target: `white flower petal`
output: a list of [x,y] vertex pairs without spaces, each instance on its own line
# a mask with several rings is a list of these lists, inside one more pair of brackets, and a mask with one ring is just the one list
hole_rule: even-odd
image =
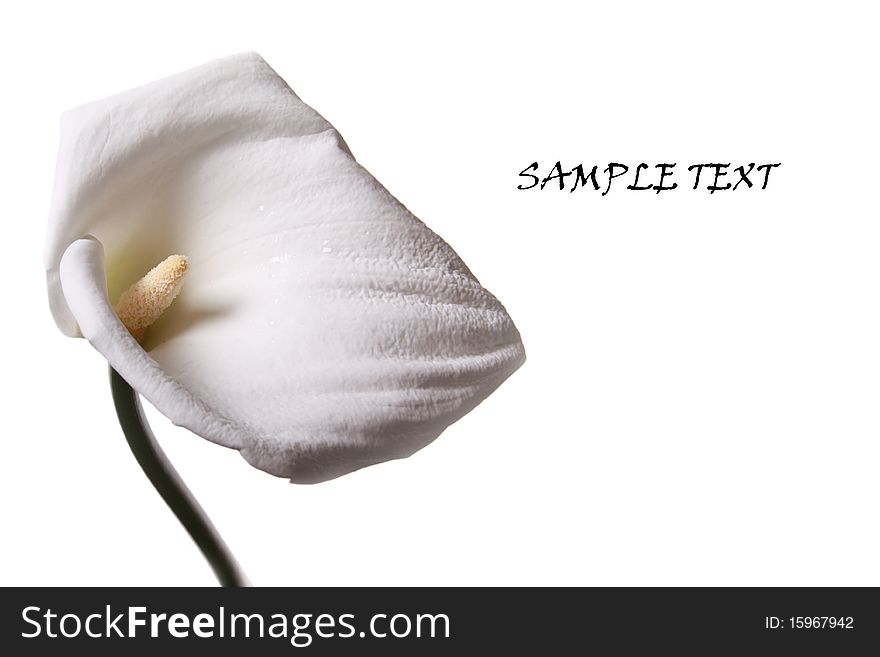
[[[412,454],[479,403],[525,360],[518,332],[501,304],[479,284],[451,248],[407,211],[353,159],[336,131],[296,97],[260,57],[250,54],[223,60],[76,110],[65,120],[46,258],[53,310],[62,330],[74,336],[78,329],[139,392],[172,420],[217,443],[238,448],[252,465],[299,482],[321,481],[370,464]],[[188,255],[191,267],[181,296],[149,333],[142,350],[116,318],[110,300],[152,266],[174,252]],[[100,243],[107,252],[107,267],[102,263]]]
[[85,238],[74,241],[65,252],[60,264],[60,278],[67,304],[75,317],[82,334],[134,388],[177,424],[227,447],[241,448],[245,443],[238,441],[243,429],[219,416],[160,367],[122,325],[108,299],[105,276],[103,247],[95,238]]

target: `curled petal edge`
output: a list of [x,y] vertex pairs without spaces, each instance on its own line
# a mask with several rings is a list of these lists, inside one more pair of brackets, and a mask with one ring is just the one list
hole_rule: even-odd
[[104,263],[104,250],[102,244],[92,236],[73,241],[66,250],[60,262],[59,277],[67,305],[79,326],[82,335],[132,387],[175,424],[184,427],[217,444],[241,450],[245,445],[230,438],[241,433],[239,426],[218,414],[170,376],[149,355],[131,335],[119,319],[108,297]]

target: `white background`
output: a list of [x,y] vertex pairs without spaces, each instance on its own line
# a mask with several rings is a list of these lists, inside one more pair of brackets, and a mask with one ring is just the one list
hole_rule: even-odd
[[[2,47],[3,314],[0,584],[212,585],[212,572],[138,469],[115,423],[103,360],[85,341],[62,338],[48,312],[42,266],[42,244],[51,188],[60,111],[240,50],[256,50],[311,104],[338,128],[359,160],[403,202],[449,242],[510,312],[522,333],[529,360],[489,399],[416,456],[311,487],[295,486],[252,468],[239,457],[151,414],[157,435],[257,585],[880,585],[880,411],[880,228],[877,206],[876,18],[869,3],[681,3],[449,3],[431,11],[416,4],[249,2],[31,3],[3,11]],[[517,173],[535,159],[549,166],[619,162],[781,162],[766,190],[643,192],[519,192]]]

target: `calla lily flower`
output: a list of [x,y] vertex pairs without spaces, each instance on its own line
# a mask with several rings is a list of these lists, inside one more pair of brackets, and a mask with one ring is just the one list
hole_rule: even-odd
[[[238,450],[251,465],[297,483],[320,482],[378,462],[407,456],[426,445],[495,390],[525,360],[520,335],[502,304],[484,289],[449,245],[417,219],[355,160],[337,131],[307,104],[256,53],[230,57],[65,113],[45,253],[50,306],[63,334],[86,338],[126,382],[172,421],[219,445]],[[156,271],[148,293],[134,299],[123,294],[155,265],[175,256]],[[150,319],[128,327],[121,318],[123,306]],[[167,299],[153,307],[150,295],[160,288]]]

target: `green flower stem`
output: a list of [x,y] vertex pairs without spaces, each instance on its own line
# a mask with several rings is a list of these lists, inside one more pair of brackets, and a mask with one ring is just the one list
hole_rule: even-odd
[[122,430],[137,461],[152,484],[195,542],[209,563],[222,586],[233,587],[248,586],[247,581],[237,562],[205,513],[176,472],[150,430],[138,395],[121,376],[111,366],[110,377],[113,400]]

